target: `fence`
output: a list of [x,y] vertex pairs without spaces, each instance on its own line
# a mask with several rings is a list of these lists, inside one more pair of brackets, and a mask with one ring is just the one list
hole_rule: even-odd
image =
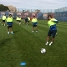
[[54,15],[55,18],[60,21],[67,21],[67,12],[55,12]]
[[[37,13],[33,12],[12,12],[14,13],[10,12],[0,12],[0,19],[5,13],[7,17],[9,14],[12,14],[14,19],[15,18],[17,17],[15,16],[21,15],[22,18],[25,18],[27,16],[31,17],[32,15],[36,15],[36,17],[40,20],[46,19],[49,12],[45,13],[41,12],[35,12]],[[67,21],[67,11],[62,11],[64,12],[57,12],[51,13],[57,20],[62,21]]]

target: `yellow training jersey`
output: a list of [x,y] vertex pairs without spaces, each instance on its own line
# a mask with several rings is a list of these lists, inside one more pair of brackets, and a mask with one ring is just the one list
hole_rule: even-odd
[[2,16],[2,20],[6,20],[6,16]]
[[9,17],[5,20],[8,22],[13,22],[13,18],[11,17]]
[[32,18],[32,22],[34,23],[37,22],[37,18]]

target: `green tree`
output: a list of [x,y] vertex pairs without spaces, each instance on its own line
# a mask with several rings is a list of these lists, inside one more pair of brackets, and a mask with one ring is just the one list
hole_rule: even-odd
[[3,5],[4,4],[0,4],[0,11],[6,11],[10,9],[8,7]]

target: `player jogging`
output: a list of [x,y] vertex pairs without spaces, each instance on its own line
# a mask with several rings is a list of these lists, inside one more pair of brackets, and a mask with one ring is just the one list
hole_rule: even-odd
[[[48,43],[50,47],[54,42],[55,37],[57,30],[56,24],[59,22],[54,18],[53,19],[51,15],[48,15],[48,23],[49,29],[47,39],[47,41],[45,45],[48,45]],[[50,36],[52,36],[52,41],[49,43]]]

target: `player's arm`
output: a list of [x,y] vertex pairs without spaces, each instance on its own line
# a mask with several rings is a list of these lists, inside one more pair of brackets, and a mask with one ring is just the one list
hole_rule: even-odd
[[50,20],[55,23],[58,23],[58,20],[54,19]]

